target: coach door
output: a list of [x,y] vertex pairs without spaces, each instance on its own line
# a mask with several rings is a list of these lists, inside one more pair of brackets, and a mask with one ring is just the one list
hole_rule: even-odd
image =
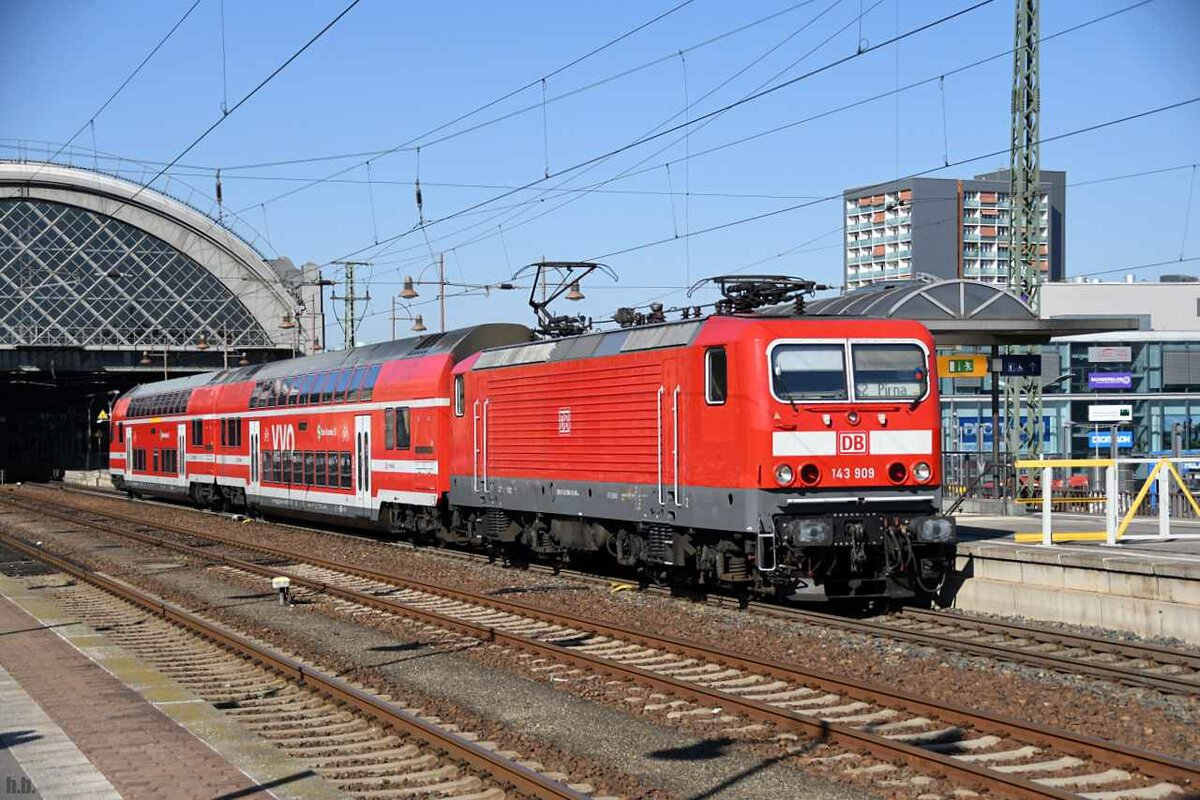
[[683,422],[683,397],[676,366],[672,361],[663,365],[662,381],[657,394],[658,460],[658,502],[668,509],[675,509],[684,506],[684,487],[681,481],[681,460],[683,456],[682,440]]
[[356,505],[368,509],[372,508],[371,497],[371,445],[370,441],[371,419],[370,415],[360,415],[355,417],[355,475]]
[[126,425],[124,429],[125,437],[125,462],[124,473],[127,478],[132,476],[133,470],[134,431],[136,429],[131,425]]
[[186,488],[188,485],[187,462],[186,456],[187,438],[187,432],[188,428],[186,423],[179,423],[177,426],[177,470],[179,485]]
[[249,451],[250,455],[249,472],[249,482],[247,488],[247,494],[258,492],[261,480],[262,461],[261,456],[260,433],[260,420],[249,420]]

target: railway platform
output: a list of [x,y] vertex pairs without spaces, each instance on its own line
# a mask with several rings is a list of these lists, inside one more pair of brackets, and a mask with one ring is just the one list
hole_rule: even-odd
[[275,797],[293,800],[322,800],[340,795],[320,777],[252,733],[236,725],[212,707],[58,606],[47,587],[62,576],[0,576],[0,796],[30,798],[210,798]]
[[[1109,547],[1103,541],[1062,543],[1051,546],[1014,541],[1015,534],[1041,532],[1041,520],[1038,514],[1019,516],[981,516],[957,514],[960,541],[957,566],[960,573],[952,588],[954,605],[964,610],[1091,626],[1200,644],[1200,540],[1194,538],[1165,541],[1131,541]],[[1055,514],[1055,532],[1094,531],[1104,524],[1091,515]],[[1132,521],[1129,534],[1156,534],[1157,519]],[[1172,519],[1172,530],[1200,535],[1200,522]]]

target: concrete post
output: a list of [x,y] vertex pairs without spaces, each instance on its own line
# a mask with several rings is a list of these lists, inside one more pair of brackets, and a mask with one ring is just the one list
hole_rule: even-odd
[[1105,520],[1106,542],[1109,546],[1116,546],[1116,539],[1118,510],[1117,473],[1118,468],[1115,460],[1112,465],[1105,468],[1106,506]]

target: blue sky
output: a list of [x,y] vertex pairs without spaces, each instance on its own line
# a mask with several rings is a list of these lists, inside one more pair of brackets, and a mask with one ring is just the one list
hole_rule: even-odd
[[[479,283],[499,281],[538,258],[586,260],[667,238],[670,242],[605,257],[621,281],[586,285],[587,300],[568,309],[606,318],[619,305],[684,302],[680,288],[702,277],[747,268],[841,283],[841,203],[824,202],[675,242],[676,236],[832,195],[845,189],[1004,149],[1008,145],[1011,56],[947,76],[949,72],[1012,47],[1013,3],[999,0],[891,46],[872,51],[681,132],[537,185],[554,192],[520,191],[451,221],[439,219],[641,138],[832,62],[973,4],[967,0],[826,0],[729,3],[695,0],[628,38],[545,81],[545,110],[540,78],[680,2],[532,3],[409,3],[363,0],[342,21],[193,150],[157,186],[208,210],[219,166],[226,210],[238,211],[268,254],[321,263],[352,253],[368,261],[371,301],[361,339],[385,338],[389,300],[405,273],[419,273],[437,252],[446,252],[448,279]],[[79,151],[74,162],[149,178],[157,170],[132,161],[168,161],[256,84],[343,8],[345,1],[224,0],[225,58],[222,78],[221,0],[203,0],[146,67],[94,122],[95,147],[131,160],[97,160]],[[1042,167],[1068,171],[1068,189],[1067,266],[1069,276],[1200,254],[1200,197],[1193,197],[1185,235],[1185,211],[1200,147],[1200,102],[1177,110],[1042,146]],[[192,3],[64,0],[5,0],[0,12],[0,157],[44,158],[83,124]],[[1047,42],[1041,47],[1043,138],[1200,95],[1200,3],[1190,0],[1157,0]],[[529,320],[523,292],[451,298],[450,326],[492,319]],[[369,173],[363,158],[237,169],[250,164],[393,148],[530,82],[534,87],[424,140],[419,159],[412,148],[372,158]],[[1046,0],[1041,8],[1043,37],[1128,6],[1131,2]],[[925,79],[921,86],[703,156],[690,155]],[[931,174],[964,178],[1008,164],[1003,154]],[[439,143],[432,139],[531,106],[532,110]],[[420,175],[429,244],[418,228],[412,181]],[[662,62],[563,99],[556,97],[657,59]],[[343,176],[280,199],[276,196],[353,165]],[[1197,270],[1193,262],[1139,271],[1139,277]],[[772,14],[774,18],[704,46],[694,46]],[[637,171],[586,193],[574,191],[628,171]],[[1107,183],[1095,180],[1151,170],[1167,171]],[[85,151],[93,148],[90,126],[74,142]],[[436,305],[417,306],[433,328]],[[373,242],[407,232],[386,247]]]

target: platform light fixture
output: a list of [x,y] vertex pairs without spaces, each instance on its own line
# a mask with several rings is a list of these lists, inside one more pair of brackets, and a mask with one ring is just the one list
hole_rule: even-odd
[[411,329],[415,332],[423,332],[427,330],[427,328],[423,322],[423,318],[421,314],[416,314],[414,320],[414,322]]
[[210,349],[210,345],[205,334],[202,333],[199,337],[196,346],[197,349],[201,351],[206,351]]
[[414,278],[410,275],[405,277],[402,290],[399,296],[407,301],[418,297],[419,293],[414,289]]
[[585,295],[581,292],[580,282],[577,280],[571,283],[569,291],[566,293],[565,298],[570,301],[579,301],[585,299]]

